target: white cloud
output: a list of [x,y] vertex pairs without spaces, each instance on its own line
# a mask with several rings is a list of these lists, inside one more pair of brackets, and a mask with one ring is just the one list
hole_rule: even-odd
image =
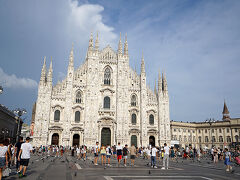
[[1,67],[0,68],[0,82],[2,83],[1,85],[8,88],[21,88],[32,89],[36,88],[38,84],[37,83],[36,81],[29,78],[20,78],[15,75],[16,74],[9,75],[5,73]]
[[74,1],[69,1],[70,3],[70,8],[71,12],[69,18],[69,34],[76,38],[77,36],[77,42],[80,42],[79,41],[83,43],[88,42],[89,36],[92,31],[95,35],[97,31],[99,33],[100,47],[109,43],[113,44],[117,36],[114,32],[114,28],[105,24],[103,21],[103,16],[100,14],[103,12],[104,8],[103,6],[96,4],[87,4],[79,5],[78,1],[72,0]]

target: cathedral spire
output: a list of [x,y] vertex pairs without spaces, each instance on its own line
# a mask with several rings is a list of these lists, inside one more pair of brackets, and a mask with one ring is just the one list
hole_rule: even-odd
[[92,31],[90,37],[89,41],[89,45],[88,50],[91,50],[89,51],[93,50],[93,36]]
[[52,75],[53,71],[52,66],[52,58],[51,56],[50,68],[49,66],[48,74],[48,78],[47,78],[50,83],[52,83]]
[[223,118],[221,119],[226,120],[230,120],[230,114],[225,101],[224,99],[224,105],[222,115],[223,113]]
[[118,54],[121,55],[122,55],[122,48],[121,35],[121,31],[120,33],[120,37],[118,47]]
[[41,77],[40,81],[42,82],[46,82],[46,57],[45,55],[44,60],[43,66],[41,72]]
[[157,95],[156,83],[156,79],[155,79],[154,92],[155,95]]
[[163,76],[163,90],[164,92],[168,92],[167,82],[166,77],[166,73],[164,71]]
[[124,50],[124,55],[128,56],[128,49],[127,36],[127,32],[125,36]]
[[145,75],[145,66],[143,53],[142,53],[141,66],[141,74],[144,73]]
[[98,36],[98,32],[97,32],[95,44],[95,50],[98,51],[99,49],[99,43]]
[[68,68],[73,68],[74,66],[74,57],[73,52],[74,48],[74,44],[72,42],[72,46],[69,57],[69,63]]
[[158,94],[162,93],[162,86],[163,88],[162,82],[161,73],[159,69],[158,78]]

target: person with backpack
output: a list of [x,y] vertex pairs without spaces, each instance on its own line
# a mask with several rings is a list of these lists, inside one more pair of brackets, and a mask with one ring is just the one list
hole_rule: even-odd
[[128,146],[127,143],[123,149],[123,153],[124,165],[126,167],[127,162],[128,150]]
[[112,166],[110,164],[111,154],[112,156],[112,150],[109,144],[107,144],[106,153],[107,158],[108,162],[108,166]]

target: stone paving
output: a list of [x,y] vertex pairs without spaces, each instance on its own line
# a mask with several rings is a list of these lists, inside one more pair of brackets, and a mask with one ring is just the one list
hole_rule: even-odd
[[[70,156],[66,155],[62,157],[52,157],[32,155],[27,172],[27,177],[21,179],[32,180],[56,180],[75,180],[79,179],[88,180],[94,179],[92,180],[125,180],[129,179],[136,180],[159,179],[201,179],[209,179],[207,180],[216,179],[240,179],[240,166],[233,166],[234,173],[226,172],[225,167],[221,160],[218,164],[214,164],[208,159],[203,159],[201,163],[189,160],[185,160],[179,159],[179,162],[170,161],[170,166],[168,170],[162,170],[162,161],[157,161],[157,169],[152,169],[149,165],[150,160],[142,159],[142,157],[136,159],[136,165],[133,167],[130,166],[130,158],[128,164],[125,168],[122,163],[118,168],[116,159],[111,158],[111,167],[106,166],[102,165],[95,166],[93,163],[93,155],[88,155],[87,161],[79,160],[75,157]],[[11,176],[4,179],[10,180],[19,179],[15,171],[15,168],[14,168]]]

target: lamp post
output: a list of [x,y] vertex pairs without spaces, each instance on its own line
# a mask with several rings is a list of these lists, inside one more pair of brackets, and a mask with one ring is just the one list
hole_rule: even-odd
[[5,138],[5,134],[8,134],[9,132],[7,128],[3,128],[5,129],[2,129],[2,133],[4,136],[4,140]]
[[17,133],[17,137],[16,142],[18,142],[20,134],[20,123],[21,119],[20,119],[23,114],[27,113],[28,112],[24,109],[18,108],[15,110],[14,109],[14,113],[18,116],[18,120]]
[[209,123],[210,127],[211,137],[212,146],[213,148],[213,143],[212,132],[211,125],[216,122],[214,118],[209,118],[211,119],[208,119],[204,122]]
[[3,88],[4,87],[0,86],[0,94],[4,93],[3,92]]

